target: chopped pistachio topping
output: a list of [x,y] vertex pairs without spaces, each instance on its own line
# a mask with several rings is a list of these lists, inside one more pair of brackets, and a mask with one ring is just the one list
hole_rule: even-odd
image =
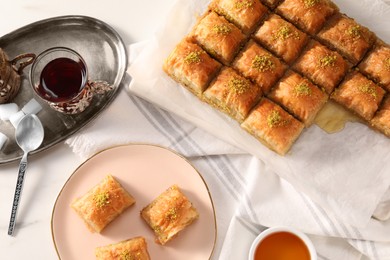
[[253,6],[254,5],[254,1],[252,0],[237,0],[235,3],[235,8],[238,9],[248,8]]
[[109,199],[110,197],[108,192],[102,192],[104,193],[99,193],[94,196],[94,201],[97,207],[101,208],[110,203]]
[[275,110],[272,110],[270,114],[269,114],[267,118],[267,122],[270,127],[275,127],[279,125],[281,123],[282,119],[280,115],[279,111]]
[[160,227],[156,225],[157,226],[153,226],[152,228],[156,234],[160,235],[162,232],[161,228]]
[[257,55],[253,58],[252,63],[252,68],[254,68],[262,72],[273,70],[275,67],[275,65],[272,59],[271,55],[267,54],[263,55]]
[[297,85],[296,85],[293,91],[296,96],[310,96],[312,93],[312,91],[310,87],[309,87],[307,83],[303,82]]
[[346,33],[350,36],[354,38],[360,38],[361,36],[361,27],[358,25],[354,25],[356,26],[350,26],[346,31]]
[[213,27],[213,31],[218,34],[226,35],[230,33],[231,32],[231,28],[228,25],[224,24],[220,24],[218,25],[214,25]]
[[390,57],[389,57],[385,59],[384,62],[385,68],[390,71]]
[[141,253],[139,252],[134,253],[130,253],[130,252],[126,250],[124,251],[120,254],[120,260],[137,260],[141,259]]
[[322,0],[304,0],[304,5],[305,3],[306,8],[310,8],[312,7],[321,1]]
[[186,64],[190,64],[197,63],[201,62],[201,57],[200,57],[203,52],[204,51],[194,51],[190,52],[184,59],[184,61]]
[[273,35],[273,37],[275,40],[277,39],[281,40],[285,40],[291,37],[296,37],[294,38],[299,39],[299,37],[298,33],[293,31],[290,26],[286,25],[284,25],[280,27],[279,28]]
[[324,57],[320,59],[320,63],[321,67],[334,66],[337,59],[337,56],[335,55],[328,55],[324,56]]
[[234,93],[238,94],[242,94],[246,92],[246,91],[250,89],[250,84],[247,80],[234,77],[229,80],[228,85],[229,89],[233,91]]
[[376,87],[369,83],[369,84],[362,85],[358,88],[360,92],[370,95],[375,99],[378,97],[378,93],[377,92]]
[[171,208],[170,208],[167,213],[166,216],[167,219],[169,220],[173,220],[177,219],[178,215],[177,208],[175,207]]

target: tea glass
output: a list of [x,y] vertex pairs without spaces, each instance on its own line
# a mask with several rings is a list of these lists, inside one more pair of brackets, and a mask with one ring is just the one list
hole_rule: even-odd
[[30,74],[30,83],[35,92],[38,96],[49,104],[51,108],[62,113],[69,114],[77,114],[85,110],[91,103],[93,96],[88,79],[88,70],[85,60],[75,51],[66,47],[54,47],[44,51],[37,56],[31,67]]
[[[274,234],[282,232],[286,232],[296,236],[297,238],[301,240],[306,247],[308,251],[310,258],[308,259],[313,260],[317,260],[317,254],[314,246],[309,238],[302,232],[290,227],[271,227],[260,233],[253,242],[250,248],[248,260],[256,260],[255,255],[256,257],[256,251],[262,242],[270,236]],[[278,246],[278,250],[283,250],[282,246]]]

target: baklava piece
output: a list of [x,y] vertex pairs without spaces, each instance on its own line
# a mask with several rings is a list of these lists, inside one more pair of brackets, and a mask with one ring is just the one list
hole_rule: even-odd
[[294,72],[290,71],[286,75],[277,85],[268,96],[271,99],[275,102],[282,105],[287,110],[302,122],[308,127],[311,125],[315,117],[319,111],[327,101],[328,97],[324,92],[307,79]]
[[96,248],[95,251],[95,255],[97,260],[127,260],[125,259],[133,260],[131,259],[138,260],[149,260],[150,258],[147,248],[147,243],[143,237],[136,237],[131,239],[114,244],[109,245]]
[[251,108],[257,103],[260,98],[262,93],[260,87],[237,73],[236,71],[229,67],[225,67],[204,93],[203,97],[204,101],[224,112],[239,122],[242,122],[247,116]]
[[98,184],[90,190],[83,196],[75,200],[71,205],[71,206],[79,215],[84,221],[90,231],[99,233],[112,221],[117,217],[126,209],[130,206],[135,203],[134,198],[110,175],[108,175]]
[[390,95],[388,95],[385,99],[380,109],[371,121],[371,125],[390,138]]
[[269,148],[281,155],[285,155],[302,132],[304,125],[284,110],[280,106],[265,98],[263,98],[253,111],[249,115],[247,119],[243,122],[241,126],[252,135]]
[[262,2],[270,8],[273,9],[278,5],[278,3],[282,1],[283,0],[261,0]]
[[373,82],[358,72],[351,72],[346,78],[338,88],[332,93],[331,98],[340,104],[349,109],[366,120],[368,121],[371,120],[378,108],[384,96],[385,92],[382,88],[378,86]]
[[363,57],[367,51],[373,44],[375,40],[375,35],[371,32],[365,27],[358,24],[353,19],[341,14],[333,17],[324,29],[319,32],[318,37],[337,50],[354,64],[357,64]]
[[359,68],[363,73],[367,75],[371,78],[376,82],[382,86],[388,91],[390,91],[390,47],[387,45],[381,44],[376,46],[374,50],[359,64]]
[[160,195],[141,211],[141,216],[153,230],[156,236],[156,243],[163,245],[169,241],[199,217],[199,214],[187,197],[185,196],[177,185],[173,185]]
[[165,61],[163,67],[164,71],[172,78],[186,87],[197,96],[201,96],[201,95],[222,66],[220,63],[213,59],[199,46],[184,39],[183,41],[179,43]]
[[276,8],[276,12],[278,13],[294,24],[299,28],[308,33],[312,35],[316,33],[322,28],[329,17],[338,12],[338,7],[334,3],[329,0],[285,0]]
[[212,11],[205,14],[194,28],[190,36],[197,43],[201,46],[214,57],[223,63],[223,64],[228,65],[233,59],[236,54],[239,50],[245,40],[245,36],[236,26],[229,22],[223,17]]
[[297,58],[308,39],[307,35],[299,30],[293,25],[280,17],[280,16],[274,14],[269,17],[254,35],[254,38],[259,42],[265,46],[270,50],[277,56],[282,58],[285,62],[290,64],[292,62]]
[[350,65],[343,59],[341,55],[336,52],[331,50],[315,41],[312,41],[309,45],[307,49],[294,66],[295,71],[296,70],[311,80],[317,85],[324,89],[329,95],[343,78],[347,72],[350,67]]
[[268,93],[272,87],[283,75],[286,69],[286,65],[282,63],[279,59],[263,48],[261,47],[252,40],[250,40],[245,49],[239,54],[233,64],[233,67],[237,69],[241,74],[255,82],[259,85],[264,93]]
[[228,20],[234,24],[239,28],[246,34],[250,34],[261,21],[262,17],[267,13],[267,8],[258,0],[213,0],[209,7],[214,11],[223,16]]

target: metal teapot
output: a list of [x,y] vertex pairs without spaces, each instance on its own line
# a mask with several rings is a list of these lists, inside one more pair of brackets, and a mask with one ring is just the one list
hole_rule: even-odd
[[5,52],[0,48],[0,104],[6,103],[11,101],[17,94],[20,88],[21,82],[21,76],[23,69],[34,61],[36,55],[31,53],[22,54],[17,56],[13,59],[9,60]]

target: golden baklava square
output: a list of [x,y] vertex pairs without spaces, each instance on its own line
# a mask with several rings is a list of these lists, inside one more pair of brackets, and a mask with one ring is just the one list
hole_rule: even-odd
[[332,93],[331,98],[337,102],[355,113],[363,118],[368,121],[372,119],[375,113],[378,109],[384,96],[385,92],[383,89],[367,78],[360,73],[355,71],[354,71],[347,75],[347,76],[340,86]]
[[323,88],[326,92],[326,93],[330,94],[343,78],[346,74],[350,67],[350,64],[346,62],[340,54],[327,48],[316,41],[312,41],[308,47],[302,55],[297,61],[293,68],[311,80],[317,85]]
[[324,25],[328,18],[338,12],[338,8],[332,1],[328,0],[285,0],[276,8],[276,12],[281,15],[294,24],[299,28],[308,33],[313,35],[319,31]]
[[210,57],[203,49],[196,44],[190,42],[186,39],[178,44],[165,61],[163,65],[164,71],[172,78],[183,85],[196,95],[201,97],[201,95],[222,66],[219,62]]
[[242,122],[247,116],[251,108],[257,103],[261,96],[262,92],[259,86],[239,74],[233,69],[225,66],[210,86],[204,93],[203,100],[209,104],[217,108],[239,122]]
[[156,243],[163,245],[175,237],[184,229],[199,217],[197,210],[177,185],[173,185],[161,194],[141,211],[141,216],[153,230],[156,236]]
[[205,14],[194,27],[190,35],[191,38],[212,56],[227,66],[231,62],[241,47],[246,37],[235,25],[229,22],[223,17],[212,11]]
[[329,23],[318,33],[318,37],[337,50],[344,56],[353,64],[357,64],[363,57],[366,53],[368,49],[372,46],[375,40],[375,35],[371,32],[365,27],[359,24],[351,18],[341,14],[333,17]]
[[119,182],[114,179],[111,175],[107,175],[103,180],[84,195],[73,202],[71,206],[85,222],[90,231],[100,233],[103,229],[126,209],[136,202],[134,198],[123,188]]
[[269,17],[257,31],[254,35],[253,38],[273,52],[277,56],[283,59],[287,63],[291,64],[298,56],[303,48],[305,44],[308,40],[308,36],[293,25],[280,17],[280,16],[274,14]]
[[374,117],[371,121],[371,125],[390,138],[390,95],[387,95],[387,97],[385,97],[382,105],[375,115]]
[[213,0],[209,6],[212,10],[221,15],[234,24],[239,28],[246,34],[250,34],[257,26],[268,11],[268,9],[258,0]]
[[383,44],[378,44],[369,54],[359,65],[359,69],[365,74],[371,78],[377,83],[384,87],[388,91],[390,91],[390,46]]
[[263,93],[268,93],[272,87],[283,75],[287,67],[284,63],[283,63],[275,56],[260,46],[252,40],[250,40],[244,50],[240,52],[233,64],[233,67],[239,71],[243,75],[256,83],[261,87]]
[[262,2],[270,8],[273,9],[278,5],[278,3],[282,1],[283,0],[261,0]]
[[249,115],[245,121],[241,124],[242,128],[249,132],[252,135],[269,148],[281,155],[285,155],[302,132],[304,125],[278,105],[264,97],[253,111]]
[[289,112],[305,124],[308,128],[312,123],[317,114],[327,101],[328,97],[326,93],[307,79],[294,72],[289,71],[280,81],[268,96],[273,101],[281,105]]
[[136,238],[129,239],[118,243],[112,244],[105,246],[97,247],[95,250],[95,255],[97,260],[126,260],[126,259],[130,260],[134,259],[135,260],[149,260],[150,258],[147,247],[146,239],[142,237],[134,237]]

